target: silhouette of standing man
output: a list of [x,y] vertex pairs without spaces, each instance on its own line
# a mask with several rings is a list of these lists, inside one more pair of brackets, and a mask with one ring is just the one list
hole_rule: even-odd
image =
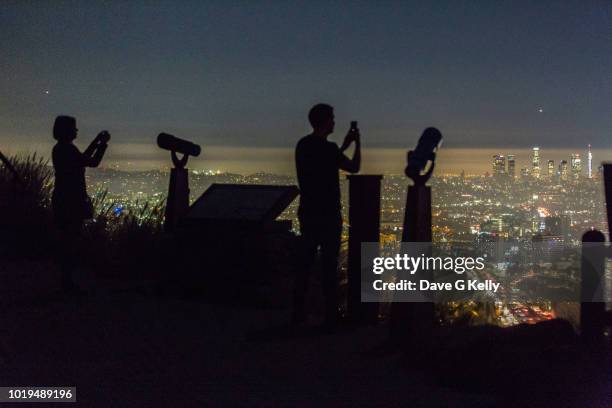
[[93,218],[93,207],[86,190],[85,167],[97,167],[100,163],[106,150],[110,135],[107,131],[101,131],[82,154],[72,141],[77,137],[76,119],[69,116],[59,116],[54,120],[53,135],[57,142],[52,151],[52,160],[55,172],[55,181],[52,199],[52,206],[55,222],[61,234],[58,252],[59,262],[62,275],[62,288],[69,293],[78,290],[74,283],[72,275],[78,254],[78,242],[84,220]]
[[[319,246],[321,251],[322,279],[326,312],[326,325],[334,326],[339,319],[337,293],[338,289],[337,268],[342,226],[339,179],[339,169],[354,173],[360,170],[360,135],[357,128],[349,130],[340,148],[333,142],[328,141],[327,137],[334,132],[334,108],[326,104],[318,104],[311,108],[308,117],[314,132],[300,139],[296,147],[295,155],[297,174],[300,191],[300,202],[298,211],[301,233],[301,258],[294,293],[293,323],[298,324],[305,320],[305,298],[310,270]],[[353,141],[355,145],[354,157],[350,160],[344,153]]]

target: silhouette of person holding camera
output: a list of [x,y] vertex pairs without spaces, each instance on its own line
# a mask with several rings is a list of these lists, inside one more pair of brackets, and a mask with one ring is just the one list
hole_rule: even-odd
[[61,235],[58,252],[60,268],[62,275],[62,288],[68,292],[77,291],[72,275],[78,254],[77,246],[84,220],[93,218],[93,206],[86,189],[85,172],[85,167],[98,167],[106,151],[111,135],[106,131],[101,131],[82,154],[73,143],[77,136],[76,118],[68,116],[59,116],[54,120],[53,135],[57,142],[52,151],[52,160],[55,172],[55,182],[52,197],[52,206],[55,223]]
[[[335,124],[333,107],[326,104],[318,104],[311,108],[308,117],[314,132],[298,140],[295,155],[297,175],[300,192],[300,202],[298,212],[301,232],[300,261],[294,291],[294,304],[292,318],[294,325],[305,321],[305,297],[308,285],[309,274],[319,247],[321,252],[322,279],[326,310],[325,325],[334,326],[339,320],[337,292],[338,288],[337,270],[342,228],[339,176],[340,169],[353,173],[359,172],[361,159],[360,144],[360,133],[354,121],[340,148],[336,143],[327,140],[328,136],[333,133]],[[352,159],[348,158],[344,153],[351,143],[356,143]]]

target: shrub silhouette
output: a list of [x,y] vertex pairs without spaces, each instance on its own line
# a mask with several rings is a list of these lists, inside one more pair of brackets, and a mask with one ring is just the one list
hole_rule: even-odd
[[18,173],[18,178],[3,165],[0,165],[0,234],[1,250],[6,255],[32,258],[48,254],[51,248],[53,237],[52,215],[50,206],[53,181],[53,171],[48,161],[35,153],[30,155],[8,157],[9,161]]
[[[10,156],[8,160],[18,173],[18,178],[4,165],[0,164],[0,255],[17,259],[32,258],[51,258],[56,244],[57,232],[54,225],[51,204],[54,176],[49,160],[34,153],[27,155]],[[149,271],[158,264],[160,251],[158,245],[162,238],[162,230],[165,200],[138,202],[126,205],[120,214],[114,214],[117,204],[110,199],[107,190],[100,190],[91,195],[94,208],[94,220],[85,224],[79,259],[80,265],[98,270],[113,270],[122,274],[136,270]]]
[[86,252],[84,257],[91,268],[98,269],[106,275],[117,276],[144,277],[143,275],[156,276],[165,254],[163,246],[163,221],[165,206],[165,200],[153,201],[137,201],[124,206],[119,214],[114,213],[119,204],[109,199],[107,191],[98,191],[91,196],[94,207],[95,220],[85,226],[84,237]]

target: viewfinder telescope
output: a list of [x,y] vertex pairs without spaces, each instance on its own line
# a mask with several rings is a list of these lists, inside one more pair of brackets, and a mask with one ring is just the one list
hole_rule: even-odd
[[186,140],[178,138],[172,135],[165,133],[160,133],[157,138],[157,143],[160,148],[174,152],[181,153],[185,155],[196,157],[200,155],[201,151],[201,147],[198,145]]
[[441,143],[442,139],[442,135],[440,131],[434,127],[430,127],[425,129],[418,142],[416,148],[412,151],[409,159],[407,172],[411,170],[416,174],[425,170],[427,164],[430,160],[433,161],[435,157],[434,155]]

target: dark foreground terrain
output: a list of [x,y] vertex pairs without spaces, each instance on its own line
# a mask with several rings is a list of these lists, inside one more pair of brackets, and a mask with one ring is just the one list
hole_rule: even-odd
[[441,407],[452,406],[576,406],[603,407],[612,405],[611,361],[605,354],[583,350],[562,324],[549,331],[514,340],[496,330],[442,335],[430,350],[390,350],[383,347],[387,332],[384,325],[362,328],[344,328],[332,334],[324,333],[314,325],[291,331],[285,325],[289,310],[213,304],[197,296],[159,295],[152,284],[95,279],[84,280],[87,294],[66,298],[53,289],[56,270],[51,265],[25,264],[1,265],[0,385],[76,386],[78,405],[86,407],[156,406],[176,407],[225,405],[281,406],[374,405]]

